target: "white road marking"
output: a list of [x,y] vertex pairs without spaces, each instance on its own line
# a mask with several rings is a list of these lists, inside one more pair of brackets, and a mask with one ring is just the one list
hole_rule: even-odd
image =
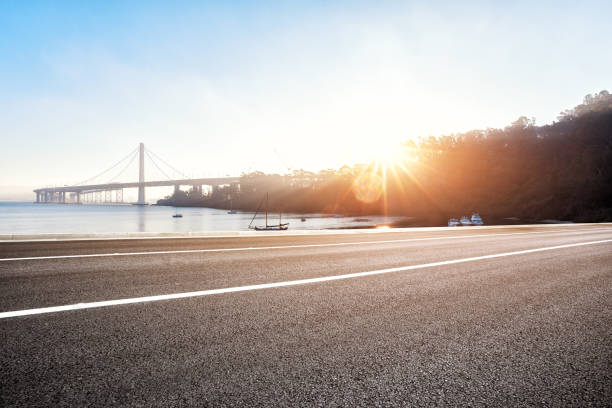
[[456,264],[532,253],[568,248],[599,244],[612,242],[612,239],[603,240],[569,244],[509,252],[480,256],[457,259],[423,264],[398,267],[371,271],[321,277],[289,281],[250,285],[226,288],[151,296],[74,304],[6,312],[0,313],[0,319],[23,316],[84,309],[149,302],[196,297],[237,292],[241,292],[273,288],[308,284],[376,275]]
[[496,233],[465,235],[436,237],[384,240],[334,243],[314,244],[305,244],[273,246],[205,249],[181,250],[148,251],[134,252],[118,252],[112,253],[90,254],[63,255],[30,257],[0,258],[0,262],[17,261],[42,260],[104,257],[129,256],[156,255],[181,254],[228,252],[267,250],[309,248],[323,247],[346,246],[379,244],[412,242],[449,239],[476,238],[499,236],[527,235],[536,234],[547,234],[559,232],[565,234],[579,234],[583,232],[603,232],[612,231],[610,228],[601,228],[599,229],[589,229],[573,231],[562,230],[529,232],[505,233]]

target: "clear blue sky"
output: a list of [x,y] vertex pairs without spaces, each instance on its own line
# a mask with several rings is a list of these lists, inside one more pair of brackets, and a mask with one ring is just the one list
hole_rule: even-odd
[[19,1],[3,0],[0,5],[0,186],[73,183],[91,176],[129,152],[141,141],[185,173],[196,175],[234,175],[246,170],[285,171],[287,166],[314,170],[365,161],[381,147],[413,137],[505,126],[521,115],[535,116],[538,124],[553,122],[560,111],[580,103],[585,94],[612,88],[612,3],[608,1],[401,2],[317,1],[291,2]]

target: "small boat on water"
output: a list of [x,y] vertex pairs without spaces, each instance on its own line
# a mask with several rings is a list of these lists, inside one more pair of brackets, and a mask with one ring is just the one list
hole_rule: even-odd
[[265,226],[251,226],[260,209],[263,202],[263,198],[256,211],[248,227],[250,229],[258,231],[278,231],[287,230],[289,223],[282,223],[282,213],[279,213],[279,224],[274,224],[272,225],[268,224],[268,206],[269,200],[268,193],[266,193],[265,202],[266,200],[265,213]]
[[481,226],[485,224],[482,219],[478,213],[473,213],[470,219],[466,216],[461,217],[460,220],[454,218],[450,218],[448,222],[448,227],[465,226]]
[[484,223],[481,217],[478,213],[473,213],[471,217],[471,221],[473,225],[475,225],[479,226],[484,225]]
[[233,203],[234,202],[230,201],[230,208],[228,212],[226,213],[231,214],[237,214],[237,211],[235,210],[233,210]]
[[466,216],[462,216],[464,217],[461,217],[460,222],[462,226],[468,226],[473,225],[473,224],[470,219]]
[[178,213],[171,216],[174,218],[182,218],[183,216],[184,215]]
[[306,220],[305,216],[304,218],[303,216],[301,219],[301,222],[305,222]]

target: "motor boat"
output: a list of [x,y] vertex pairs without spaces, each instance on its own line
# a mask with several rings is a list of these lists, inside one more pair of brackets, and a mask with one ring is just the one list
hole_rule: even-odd
[[460,221],[455,218],[451,218],[450,220],[449,218],[448,225],[450,227],[456,227],[460,225]]
[[471,217],[471,221],[473,225],[484,225],[484,223],[481,217],[478,213],[473,213]]
[[461,217],[460,222],[462,226],[468,226],[473,225],[472,221],[466,216],[462,216],[464,217]]

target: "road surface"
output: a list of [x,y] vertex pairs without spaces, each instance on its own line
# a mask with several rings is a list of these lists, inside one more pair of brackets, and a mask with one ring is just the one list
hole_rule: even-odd
[[408,406],[520,406],[609,406],[612,396],[612,224],[358,232],[346,234],[222,237],[179,239],[122,239],[0,243],[1,406]]

